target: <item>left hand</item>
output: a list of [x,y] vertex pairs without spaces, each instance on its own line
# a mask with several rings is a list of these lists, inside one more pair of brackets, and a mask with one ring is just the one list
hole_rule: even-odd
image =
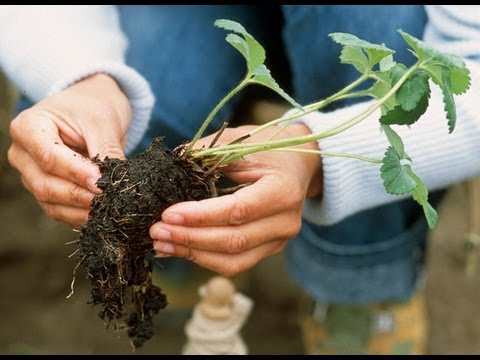
[[[173,256],[184,257],[201,266],[210,269],[226,276],[233,276],[252,267],[262,259],[282,251],[289,240],[296,236],[300,229],[303,204],[306,196],[319,196],[321,192],[321,164],[319,155],[295,152],[266,151],[246,156],[244,159],[235,161],[221,171],[238,184],[252,183],[231,194],[199,201],[191,201],[178,203],[166,209],[162,215],[162,220],[151,226],[150,235],[154,240],[153,247],[158,257]],[[218,142],[225,144],[254,128],[252,125],[225,129]],[[287,127],[276,139],[309,134],[310,130],[305,125],[295,124]],[[268,138],[278,128],[265,131],[248,140],[253,142]],[[298,147],[318,150],[317,142],[311,142]],[[209,144],[213,138],[214,134],[201,140],[197,145]]]
[[100,176],[100,169],[89,159],[94,156],[124,158],[123,147],[126,141],[127,130],[131,120],[131,111],[128,99],[113,78],[103,73],[97,73],[75,83],[63,90],[42,100],[19,114],[10,124],[10,133],[12,142],[8,151],[9,164],[20,172],[23,186],[34,195],[38,203],[47,216],[70,225],[75,228],[80,228],[88,219],[91,201],[100,191],[95,184]]

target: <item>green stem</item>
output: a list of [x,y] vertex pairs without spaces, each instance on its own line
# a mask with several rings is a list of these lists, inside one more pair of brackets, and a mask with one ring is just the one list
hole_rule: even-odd
[[[194,157],[213,156],[220,154],[232,153],[226,160],[229,162],[255,152],[288,147],[302,144],[332,136],[344,131],[360,122],[369,116],[388,100],[401,86],[419,67],[420,63],[418,62],[407,71],[404,74],[388,92],[371,106],[357,115],[341,124],[321,133],[315,133],[307,135],[275,141],[256,143],[240,143],[216,147],[216,148],[201,150],[193,154]],[[300,111],[295,117],[303,115]]]
[[[381,163],[382,161],[381,159],[377,159],[355,154],[347,153],[330,152],[319,150],[307,149],[288,147],[283,148],[278,148],[266,150],[268,151],[291,152],[306,153],[325,156],[341,157],[348,158],[352,158],[372,163]],[[228,157],[223,156],[218,162],[220,164],[226,164],[231,161],[229,157],[233,155],[230,152],[230,156]],[[229,154],[228,152],[225,154]]]
[[362,160],[367,162],[376,163],[381,163],[382,161],[381,159],[377,159],[355,154],[345,153],[330,152],[319,150],[293,148],[290,147],[286,148],[282,148],[272,149],[269,151],[280,151],[297,152],[315,154],[319,155],[339,157],[352,158]]
[[283,122],[288,122],[294,119],[299,117],[313,112],[318,110],[339,99],[347,93],[356,87],[360,85],[369,78],[369,72],[361,76],[356,80],[347,86],[336,93],[320,101],[304,106],[302,110],[298,110],[289,116],[278,118],[264,124],[254,129],[252,132],[248,133],[249,137],[262,131],[265,129]]
[[195,144],[200,138],[203,134],[206,129],[220,109],[236,94],[246,86],[249,82],[250,74],[246,74],[248,75],[233,89],[218,103],[205,120],[202,125],[193,138],[191,142],[190,142],[182,156],[183,157],[188,155]]
[[418,62],[414,65],[407,71],[404,74],[386,94],[365,111],[348,121],[323,133],[322,138],[332,136],[344,131],[349,128],[355,125],[370,115],[375,111],[388,100],[391,96],[395,94],[396,92],[411,75],[417,70],[421,63]]

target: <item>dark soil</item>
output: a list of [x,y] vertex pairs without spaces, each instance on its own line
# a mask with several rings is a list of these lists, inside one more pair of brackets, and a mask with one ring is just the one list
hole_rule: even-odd
[[183,201],[205,199],[212,195],[212,187],[217,175],[209,173],[193,162],[183,159],[180,155],[180,149],[172,152],[165,149],[161,138],[156,138],[146,151],[130,159],[122,160],[108,157],[103,160],[93,159],[99,166],[102,175],[96,184],[103,192],[93,198],[88,221],[81,229],[81,233],[78,239],[78,251],[79,265],[83,266],[91,285],[91,296],[89,303],[100,307],[98,314],[110,328],[113,322],[113,329],[127,328],[127,333],[133,347],[137,348],[154,335],[152,318],[160,311],[168,305],[167,297],[158,286],[152,284],[152,254],[152,240],[149,235],[149,227],[159,219],[163,211],[173,204]]

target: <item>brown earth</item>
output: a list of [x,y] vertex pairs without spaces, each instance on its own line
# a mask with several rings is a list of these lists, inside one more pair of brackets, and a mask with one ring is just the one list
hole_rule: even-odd
[[146,150],[129,159],[106,158],[102,160],[95,157],[94,161],[99,167],[102,175],[96,185],[103,191],[94,197],[91,203],[88,221],[81,228],[81,232],[77,242],[78,248],[77,256],[79,265],[85,269],[92,286],[90,303],[100,307],[99,317],[113,326],[125,326],[132,344],[136,349],[153,336],[153,317],[168,304],[166,297],[159,287],[152,283],[153,263],[145,261],[145,257],[152,251],[152,241],[149,235],[149,228],[166,208],[181,201],[200,200],[210,197],[217,176],[213,168],[202,169],[201,165],[187,158],[182,158],[179,151],[167,151],[161,138],[156,138]]

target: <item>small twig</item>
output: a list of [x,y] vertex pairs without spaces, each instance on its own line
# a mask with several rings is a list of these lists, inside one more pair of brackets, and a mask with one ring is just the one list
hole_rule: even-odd
[[76,254],[79,250],[78,247],[73,253],[68,256],[68,258],[70,258]]
[[112,183],[114,183],[113,179],[115,171],[121,164],[119,164],[115,166],[112,171],[111,174],[110,178]]
[[223,194],[232,193],[233,193],[238,190],[242,188],[252,184],[253,183],[242,183],[244,184],[239,184],[239,185],[226,188],[222,188],[218,189],[218,192]]
[[74,240],[70,241],[65,243],[65,245],[69,245],[80,241],[77,239]]
[[73,295],[74,291],[74,285],[76,277],[76,271],[77,269],[80,265],[83,260],[83,258],[81,262],[80,260],[75,267],[73,271],[73,277],[70,285],[71,291],[69,295],[65,298],[69,298]]
[[208,169],[209,170],[204,173],[204,178],[206,178],[210,176],[213,172],[217,170],[217,168],[221,165],[222,161],[230,155],[231,154],[224,154],[215,164]]
[[211,197],[213,198],[218,196],[217,190],[215,186],[214,180],[211,178],[209,178],[208,183],[209,191],[210,189]]
[[120,193],[127,191],[140,185],[144,183],[146,181],[142,180],[124,189],[120,190]]
[[208,148],[212,148],[218,140],[223,133],[228,124],[227,122],[224,122],[214,138],[208,147]]

